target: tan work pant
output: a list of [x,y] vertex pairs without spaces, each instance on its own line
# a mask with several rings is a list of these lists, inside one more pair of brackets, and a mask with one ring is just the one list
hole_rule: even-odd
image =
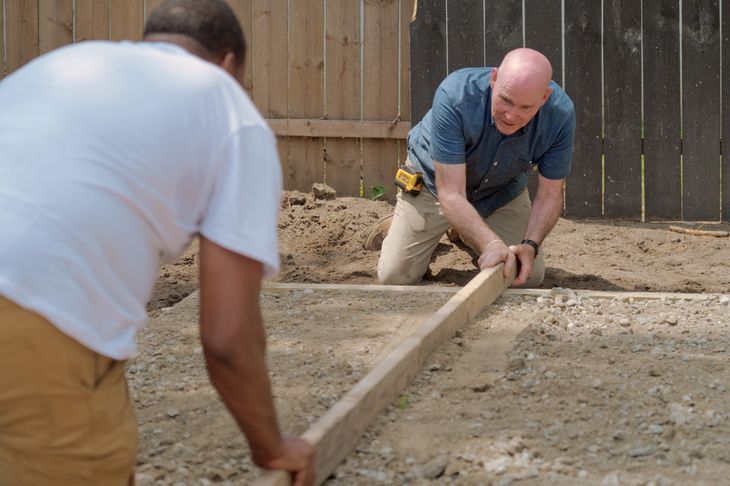
[[134,467],[137,445],[137,426],[124,375],[124,363],[99,355],[62,333],[42,317],[0,297],[0,486],[49,485],[57,486],[98,485],[134,485]]
[[[427,190],[422,190],[420,194],[415,196],[399,191],[393,221],[386,237],[383,242],[378,265],[378,278],[382,284],[406,285],[419,281],[427,270],[432,254],[441,238],[451,225],[444,215],[442,207],[437,198]],[[518,245],[524,238],[531,206],[528,191],[524,191],[512,201],[485,218],[486,224],[508,245]],[[536,287],[542,283],[544,276],[544,259],[541,251],[534,263],[532,276],[522,287]]]

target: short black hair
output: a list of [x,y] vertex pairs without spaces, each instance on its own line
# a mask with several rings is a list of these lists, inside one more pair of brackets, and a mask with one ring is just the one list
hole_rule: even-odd
[[214,58],[223,56],[229,52],[234,52],[238,66],[242,66],[245,60],[246,50],[246,45],[242,29],[235,14],[224,0],[166,0],[150,14],[144,28],[144,36],[152,34],[178,34],[187,36],[195,40]]

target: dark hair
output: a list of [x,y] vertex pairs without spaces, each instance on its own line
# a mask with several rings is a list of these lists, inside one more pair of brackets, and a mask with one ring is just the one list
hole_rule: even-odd
[[214,58],[223,56],[229,52],[233,52],[238,65],[242,66],[245,60],[246,46],[242,29],[233,11],[223,0],[166,0],[150,14],[145,25],[144,35],[157,34],[178,34],[187,36],[195,40]]

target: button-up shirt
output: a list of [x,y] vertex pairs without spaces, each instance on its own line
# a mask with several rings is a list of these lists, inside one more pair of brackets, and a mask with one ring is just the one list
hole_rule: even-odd
[[563,179],[570,174],[575,126],[575,112],[571,98],[555,83],[551,81],[552,94],[527,125],[511,135],[502,135],[496,127],[491,112],[491,88],[490,83],[492,68],[465,68],[450,74],[437,89],[431,109],[417,125],[411,129],[408,138],[409,159],[414,168],[423,173],[426,187],[436,195],[434,161],[446,164],[466,164],[466,197],[484,218],[517,197],[527,186],[527,172],[537,167],[541,175],[549,179]]

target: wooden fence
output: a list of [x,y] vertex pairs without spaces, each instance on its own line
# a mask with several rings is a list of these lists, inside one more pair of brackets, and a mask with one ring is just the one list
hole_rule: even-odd
[[566,214],[574,216],[659,220],[730,220],[730,157],[722,155],[722,140],[730,137],[730,73],[723,72],[723,65],[730,65],[730,4],[711,0],[420,0],[411,33],[412,120],[420,120],[430,104],[435,88],[447,73],[464,66],[498,65],[505,52],[524,45],[545,52],[554,66],[555,80],[564,87],[575,103],[577,114],[577,130],[572,173],[566,188]]
[[[497,65],[508,50],[521,46],[538,48],[552,60],[556,79],[575,101],[578,124],[572,174],[566,188],[566,215],[656,220],[730,220],[730,157],[722,157],[722,137],[730,131],[730,109],[724,109],[730,99],[730,76],[722,73],[730,58],[730,6],[719,0],[419,0],[416,19],[409,27],[416,0],[229,0],[247,33],[249,53],[245,83],[254,100],[277,134],[288,189],[310,190],[312,182],[326,181],[342,195],[371,196],[373,186],[384,186],[392,196],[392,175],[398,161],[405,157],[404,139],[412,118],[418,121],[428,108],[436,85],[451,71],[464,66]],[[87,39],[138,39],[147,13],[161,0],[0,0],[0,75],[7,74],[34,57],[60,45]]]
[[[405,157],[404,139],[410,126],[409,27],[415,0],[228,0],[242,24],[249,47],[246,66],[245,85],[262,114],[267,118],[278,136],[286,188],[310,191],[312,183],[326,181],[341,195],[370,196],[375,186],[387,188],[386,198],[394,193],[393,177],[399,160]],[[140,38],[146,16],[162,0],[0,0],[0,78],[37,56],[59,46],[88,39],[135,40]]]

